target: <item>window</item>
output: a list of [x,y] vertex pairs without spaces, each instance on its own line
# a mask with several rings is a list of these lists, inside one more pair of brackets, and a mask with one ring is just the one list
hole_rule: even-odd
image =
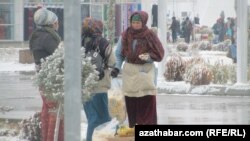
[[14,38],[14,12],[10,12],[13,11],[14,11],[14,4],[13,0],[1,0],[0,3],[0,40],[13,40]]

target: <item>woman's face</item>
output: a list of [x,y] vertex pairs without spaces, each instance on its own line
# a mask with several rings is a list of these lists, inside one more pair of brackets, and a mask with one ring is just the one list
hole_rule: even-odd
[[142,22],[140,21],[132,21],[132,28],[136,30],[138,30],[142,28]]
[[57,32],[59,28],[59,24],[58,21],[53,24],[53,27]]

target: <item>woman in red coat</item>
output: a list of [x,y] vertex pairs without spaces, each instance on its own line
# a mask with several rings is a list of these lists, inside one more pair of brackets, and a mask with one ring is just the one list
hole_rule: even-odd
[[[122,34],[118,42],[117,47],[115,52],[116,58],[116,65],[110,74],[115,78],[121,70],[122,72],[122,88],[125,98],[126,107],[128,115],[129,127],[133,127],[137,124],[142,125],[157,124],[156,98],[157,91],[155,81],[156,79],[154,62],[160,62],[163,58],[164,54],[164,50],[162,45],[158,37],[153,31],[148,29],[146,25],[148,18],[148,14],[143,11],[139,11],[133,13],[130,18],[130,26]],[[123,62],[124,64],[122,68]]]

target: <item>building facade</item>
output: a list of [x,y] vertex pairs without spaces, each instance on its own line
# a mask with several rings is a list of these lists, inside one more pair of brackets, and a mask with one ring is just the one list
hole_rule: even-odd
[[[0,3],[0,42],[23,42],[28,41],[29,37],[34,29],[35,29],[35,25],[33,21],[33,16],[35,11],[40,7],[45,7],[54,12],[58,15],[59,22],[60,26],[59,29],[59,33],[63,38],[63,17],[64,19],[63,12],[64,7],[63,4],[63,0],[1,0]],[[116,39],[124,29],[126,29],[129,23],[128,18],[132,12],[137,10],[141,10],[141,0],[117,0],[115,7],[116,12],[115,13],[115,23]],[[81,18],[83,19],[88,16],[93,17],[99,20],[106,21],[108,16],[107,11],[108,13],[108,8],[109,0],[81,0]]]

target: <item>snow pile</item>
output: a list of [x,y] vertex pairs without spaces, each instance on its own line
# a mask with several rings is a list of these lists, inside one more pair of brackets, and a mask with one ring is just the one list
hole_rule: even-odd
[[33,64],[20,64],[19,61],[19,50],[23,48],[0,48],[0,72],[17,71],[34,71],[35,69],[35,65]]

